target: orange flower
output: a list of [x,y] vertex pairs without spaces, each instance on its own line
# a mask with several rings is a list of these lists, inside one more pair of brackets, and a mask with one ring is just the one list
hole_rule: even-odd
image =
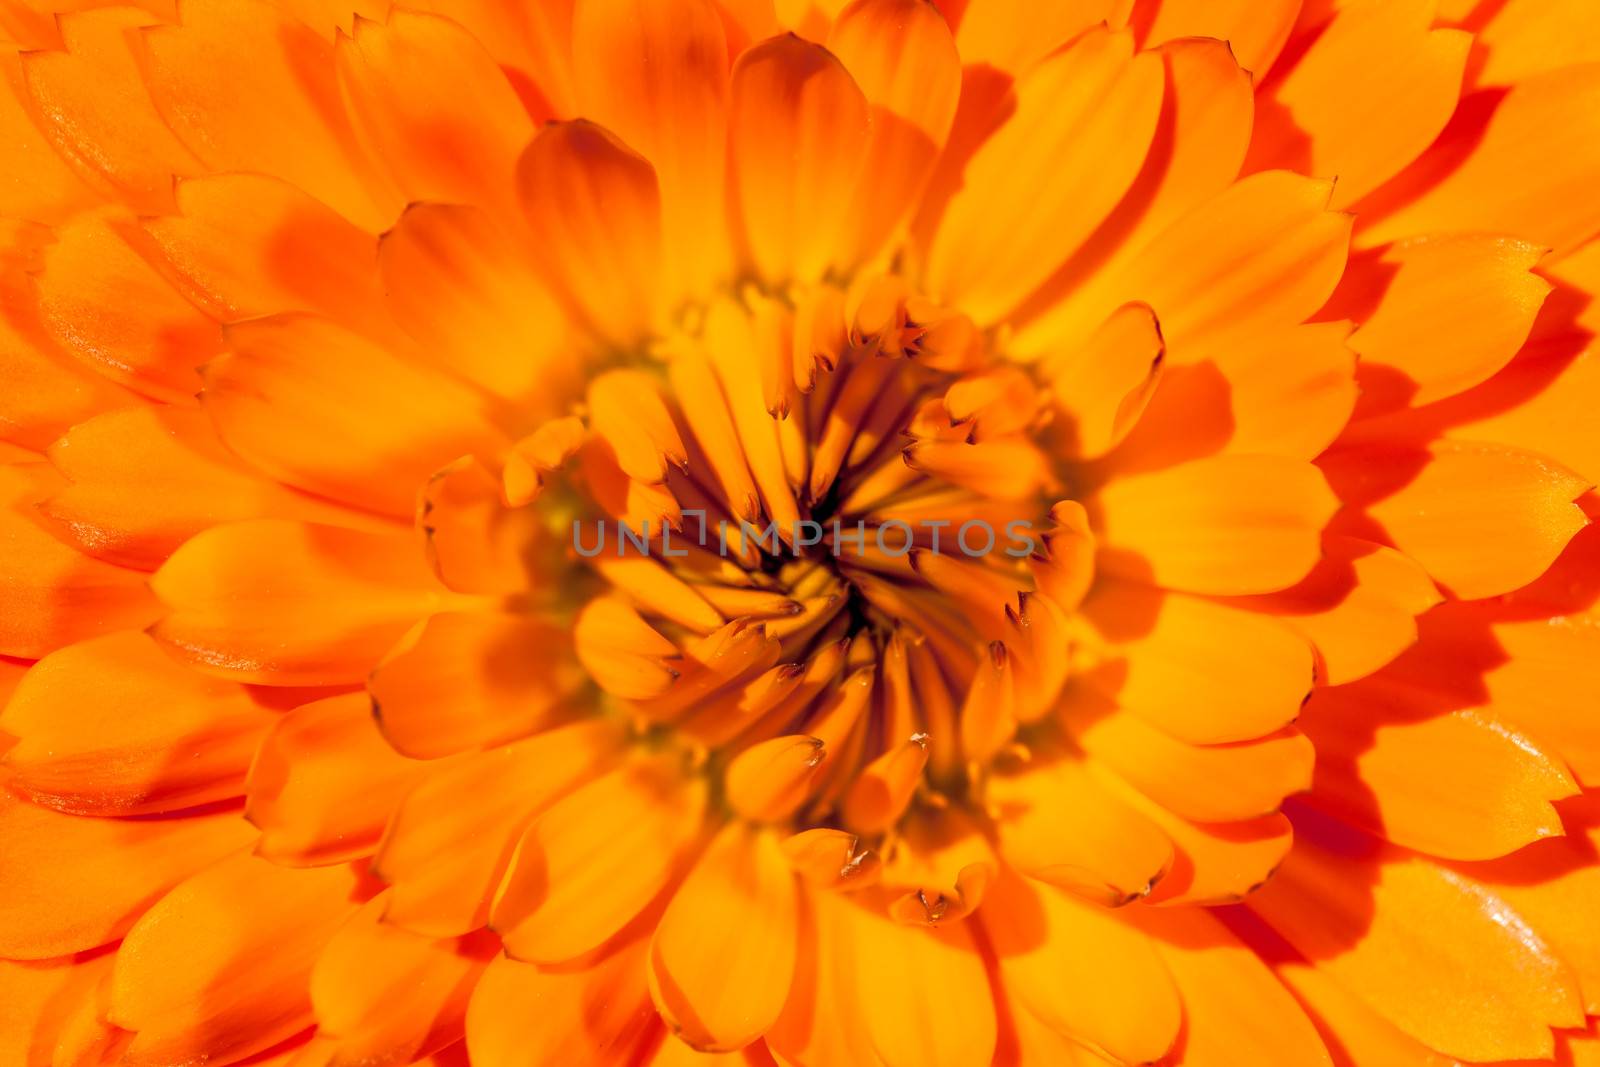
[[3,84],[0,682],[0,1065],[785,1065],[1594,1063],[1600,1056],[1600,807],[1600,540],[1594,534],[1600,304],[1600,13],[1589,0],[537,0],[350,9],[314,0],[186,0],[124,7],[32,0],[0,8],[8,49]]

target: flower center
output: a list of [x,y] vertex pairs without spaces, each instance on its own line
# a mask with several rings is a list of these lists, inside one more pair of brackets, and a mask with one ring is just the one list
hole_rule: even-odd
[[1046,419],[1040,393],[1020,370],[984,371],[983,341],[968,319],[919,298],[895,277],[859,283],[847,293],[825,284],[778,299],[752,291],[718,301],[653,347],[651,364],[607,371],[593,379],[585,400],[586,435],[572,443],[573,477],[589,507],[573,528],[573,547],[601,583],[575,621],[577,650],[597,682],[652,731],[691,744],[724,779],[728,804],[748,818],[837,827],[876,837],[894,831],[914,805],[939,810],[964,797],[1024,718],[1039,716],[1060,685],[1060,665],[1042,662],[1034,647],[1060,649],[1063,615],[1033,595],[1047,551],[1054,477],[1032,437]]

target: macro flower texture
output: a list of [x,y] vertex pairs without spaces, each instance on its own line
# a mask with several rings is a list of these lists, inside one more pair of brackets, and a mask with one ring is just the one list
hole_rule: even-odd
[[1600,650],[1600,355],[1600,9],[1590,0],[64,0],[0,0],[0,487],[0,1067],[1004,1067],[1600,1065]]

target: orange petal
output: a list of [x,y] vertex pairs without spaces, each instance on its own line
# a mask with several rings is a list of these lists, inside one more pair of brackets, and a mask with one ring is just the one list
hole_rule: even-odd
[[795,490],[785,466],[781,422],[787,415],[793,389],[792,372],[782,364],[791,357],[792,328],[783,321],[783,312],[777,303],[761,303],[751,315],[723,300],[712,307],[706,321],[706,348],[720,384],[745,461],[768,516],[778,524],[784,538],[792,540],[796,522],[800,521]]
[[1507,364],[1522,346],[1551,287],[1550,283],[1530,272],[1543,253],[1536,245],[1510,238],[1473,235],[1452,235],[1404,242],[1389,249],[1379,260],[1353,265],[1333,303],[1336,308],[1344,297],[1376,299],[1378,303],[1349,341],[1366,366],[1380,366],[1403,374],[1410,404],[1420,406],[1459,393],[1485,381]]
[[856,947],[854,961],[856,987],[871,994],[861,1011],[868,1040],[886,1067],[950,1067],[989,1062],[997,1042],[994,997],[970,927],[965,922],[926,927],[901,925],[862,907],[849,907],[848,911]]
[[1286,73],[1267,89],[1252,153],[1251,169],[1286,167],[1306,173],[1338,176],[1333,202],[1338,208],[1355,202],[1420,155],[1445,126],[1456,107],[1472,36],[1459,30],[1433,30],[1434,0],[1402,0],[1394,3],[1358,6],[1339,12]]
[[714,839],[671,900],[656,929],[650,950],[650,987],[656,1006],[677,1037],[706,1052],[739,1049],[764,1034],[774,1023],[788,995],[796,957],[798,906],[795,879],[772,831],[732,824]]
[[1276,1063],[1328,1067],[1333,1063],[1317,1032],[1293,998],[1253,950],[1233,936],[1222,923],[1198,909],[1146,910],[1130,911],[1130,916],[1146,933],[1178,989],[1184,1003],[1185,1025],[1174,1060],[1202,1067],[1220,1067],[1243,1062]]
[[734,226],[748,259],[760,275],[772,281],[817,279],[843,243],[850,216],[852,192],[868,141],[869,115],[865,98],[840,62],[819,46],[791,35],[768,40],[742,53],[733,71],[728,126],[729,198]]
[[1114,0],[1066,0],[1043,7],[1028,8],[1008,0],[963,0],[942,2],[937,5],[957,30],[957,41],[963,62],[968,65],[984,64],[1009,74],[1023,72],[1065,43],[1103,20],[1117,26],[1126,21],[1125,12],[1119,21],[1118,10],[1126,6]]
[[567,416],[540,423],[533,432],[517,441],[506,459],[502,474],[503,492],[506,503],[513,507],[532,502],[543,490],[547,478],[564,467],[583,447],[588,431],[582,419],[576,416]]
[[[1531,596],[1526,602],[1513,599],[1504,613],[1493,600],[1480,605],[1445,605],[1421,620],[1422,641],[1390,669],[1416,692],[1419,704],[1444,711],[1484,707],[1485,714],[1528,732],[1554,751],[1586,786],[1600,783],[1600,734],[1594,717],[1570,714],[1573,707],[1587,707],[1598,678],[1586,668],[1600,649],[1600,627],[1593,612],[1565,613],[1571,609],[1543,607]],[[1567,591],[1589,587],[1589,578],[1575,578],[1579,567],[1592,568],[1591,556],[1579,552],[1557,564],[1539,583]],[[1583,550],[1595,541],[1586,532],[1572,547]]]
[[1030,355],[1083,338],[1115,307],[1133,300],[1149,302],[1161,324],[1170,358],[1181,364],[1198,362],[1256,330],[1298,324],[1324,304],[1340,278],[1347,258],[1351,218],[1327,210],[1333,184],[1280,170],[1253,175],[1196,204],[1141,249],[1120,259],[1113,269],[1098,269],[1064,300],[1019,332],[1015,348]]
[[1081,1043],[1052,1029],[1030,1011],[1012,1011],[1002,1026],[997,1056],[1007,1057],[1000,1062],[1015,1063],[1019,1067],[1101,1067],[1106,1062],[1103,1056]]
[[318,955],[308,983],[316,1018],[318,1039],[334,1042],[333,1063],[412,1062],[463,1037],[465,1016],[475,984],[499,946],[492,937],[481,933],[458,939],[431,940],[382,922],[384,903],[381,897],[369,902],[346,920]]
[[1155,826],[1101,787],[1079,759],[1069,757],[1035,762],[1017,774],[997,776],[990,783],[989,802],[998,824],[999,847],[1006,861],[1023,874],[1073,892],[1103,906],[1118,906],[1146,895],[1165,873],[1172,859],[1172,845]]
[[1119,474],[1162,468],[1220,453],[1257,454],[1310,459],[1324,451],[1344,431],[1358,400],[1356,356],[1347,343],[1352,327],[1346,322],[1319,322],[1274,329],[1264,328],[1232,341],[1201,364],[1165,367],[1141,419],[1117,451],[1105,459],[1105,470]]
[[928,759],[927,736],[917,734],[894,745],[859,771],[851,780],[841,815],[847,826],[855,832],[869,834],[882,833],[897,823],[908,807],[919,784]]
[[189,401],[201,384],[194,370],[223,349],[219,326],[180,296],[130,245],[132,222],[107,215],[82,216],[57,230],[57,240],[45,250],[38,282],[40,316],[48,333],[69,350],[115,381],[165,401]]
[[[1600,352],[1590,350],[1575,354],[1563,341],[1539,348],[1529,348],[1481,388],[1443,402],[1431,409],[1451,438],[1504,445],[1553,457],[1592,483],[1600,478],[1600,439],[1588,432],[1590,399],[1600,380]],[[1408,411],[1397,418],[1409,422],[1418,416]]]
[[1203,823],[1247,819],[1276,811],[1285,796],[1310,788],[1313,759],[1318,753],[1304,735],[1290,727],[1253,741],[1221,745],[1196,746],[1179,741],[1135,714],[1115,709],[1097,713],[1080,705],[1069,711],[1069,727],[1087,755],[1111,768],[1147,796],[1177,814]]
[[124,566],[153,570],[192,535],[219,523],[262,517],[294,518],[359,528],[379,527],[376,519],[295,492],[248,469],[223,447],[204,412],[174,407],[140,407],[100,415],[72,428],[48,449],[51,462],[71,483],[38,505],[67,538],[87,553]]
[[1279,978],[1299,1000],[1306,1013],[1317,1024],[1330,1048],[1337,1048],[1347,1063],[1380,1063],[1394,1066],[1434,1067],[1445,1062],[1438,1054],[1391,1024],[1314,965],[1297,962],[1278,964],[1275,969]]
[[863,895],[862,900],[878,899],[891,920],[919,927],[956,924],[974,914],[984,903],[988,889],[1001,865],[992,845],[988,826],[957,808],[946,807],[904,824],[899,841],[885,841],[887,853],[881,868],[882,893]]
[[1443,599],[1424,569],[1408,557],[1392,549],[1355,538],[1331,535],[1324,538],[1323,558],[1300,584],[1277,593],[1236,601],[1240,606],[1274,615],[1307,638],[1317,648],[1319,679],[1328,685],[1339,685],[1356,680],[1382,668],[1417,640],[1417,618]]
[[224,855],[247,846],[253,834],[234,809],[173,819],[115,819],[64,815],[0,793],[0,858],[6,871],[6,891],[0,906],[0,953],[11,959],[48,959],[92,948],[120,939],[153,902],[175,884]]
[[520,833],[536,813],[585,782],[613,761],[622,735],[617,723],[591,718],[502,747],[439,764],[407,795],[393,816],[372,868],[376,876],[392,884],[385,919],[412,931],[436,937],[458,936],[486,924],[491,896],[500,881]]
[[816,828],[792,835],[781,843],[786,858],[797,874],[808,884],[816,888],[850,890],[875,884],[881,872],[881,860],[875,853],[861,845],[859,838],[844,831],[827,828]]
[[[870,1044],[863,1022],[868,1009],[866,999],[859,996],[856,955],[859,948],[850,914],[854,907],[842,894],[825,891],[802,891],[798,954],[790,993],[779,1019],[766,1035],[767,1042],[782,1063],[848,1063]],[[827,833],[820,830],[798,836],[805,837]]]
[[1134,55],[1132,34],[1092,30],[1068,48],[1043,61],[1018,82],[1015,114],[974,154],[964,173],[964,186],[950,201],[928,254],[928,287],[937,298],[957,304],[983,326],[999,320],[1052,274],[1096,228],[1131,185],[1144,160],[1161,108],[1164,75],[1158,56]]
[[660,180],[663,248],[682,280],[665,283],[687,294],[702,294],[728,271],[730,261],[723,198],[729,44],[716,5],[708,0],[582,0],[574,5],[572,35],[581,111],[615,132],[650,160]]
[[333,55],[343,99],[359,139],[382,164],[407,201],[508,203],[514,159],[533,132],[533,124],[509,82],[484,47],[457,23],[441,16],[393,8],[384,24],[357,17],[350,37],[340,32]]
[[1600,177],[1600,65],[1590,64],[1545,73],[1517,86],[1499,100],[1481,133],[1464,127],[1459,137],[1447,131],[1433,151],[1423,156],[1414,169],[1396,180],[1397,193],[1376,200],[1402,200],[1401,204],[1374,203],[1373,220],[1362,227],[1362,243],[1369,246],[1411,236],[1459,231],[1513,234],[1564,255],[1600,230],[1600,207],[1584,194]]
[[1279,591],[1303,579],[1320,557],[1321,531],[1340,505],[1318,468],[1305,461],[1258,455],[1230,455],[1201,460],[1153,473],[1116,479],[1099,491],[1097,502],[1103,518],[1098,528],[1101,566],[1106,570],[1188,592],[1230,595]]
[[1064,612],[1075,611],[1082,603],[1094,580],[1095,541],[1086,510],[1077,501],[1061,501],[1051,508],[1052,526],[1044,538],[1044,553],[1030,557],[1029,568],[1034,577],[1037,589]]
[[64,648],[44,657],[30,671],[0,715],[0,729],[20,739],[3,756],[11,788],[44,805],[79,814],[129,815],[178,810],[242,795],[244,776],[260,739],[275,717],[239,686],[206,678],[185,669],[142,633],[125,631]]
[[179,180],[175,187],[176,212],[140,220],[149,239],[147,252],[184,296],[216,320],[229,323],[287,311],[314,311],[351,325],[373,320],[380,294],[373,275],[375,237],[291,184],[259,174],[223,174]]
[[1148,1063],[1163,1057],[1177,1039],[1185,1012],[1177,990],[1146,936],[1113,913],[1003,870],[979,914],[999,961],[1000,973],[1015,1004],[1053,1029],[1106,1052],[1126,1063]]
[[1102,764],[1088,764],[1099,786],[1146,820],[1172,843],[1172,865],[1147,896],[1149,903],[1210,906],[1235,903],[1262,887],[1293,844],[1295,828],[1284,814],[1273,814],[1242,821],[1201,823],[1182,818],[1132,787]]
[[235,324],[226,330],[230,351],[205,366],[203,402],[225,443],[253,466],[289,484],[378,512],[410,517],[420,485],[439,467],[467,453],[496,451],[506,443],[488,420],[485,399],[464,385],[402,359],[327,320],[295,314]]
[[1270,617],[1231,608],[1216,602],[1119,583],[1103,583],[1084,605],[1085,620],[1108,642],[1100,664],[1083,673],[1081,682],[1189,744],[1210,744],[1247,740],[1269,734],[1292,721],[1311,689],[1314,674],[1311,650],[1292,630]]
[[[85,960],[78,956],[39,962],[0,961],[0,1058],[19,1064],[94,1064],[113,1061],[120,1048],[119,1033],[95,1016],[103,1007],[105,981],[109,974],[113,957],[104,955]],[[54,1060],[39,1060],[40,1055],[54,1055]]]
[[227,677],[271,685],[322,685],[358,682],[417,618],[429,611],[436,596],[411,539],[270,519],[217,526],[188,541],[151,580],[151,586],[169,610],[150,632],[181,657],[201,669]]
[[475,457],[467,456],[452,462],[433,474],[419,493],[415,522],[423,540],[423,552],[438,580],[454,592],[515,598],[542,583],[539,571],[554,551],[564,552],[551,523],[534,509],[506,506],[502,481]]
[[1581,5],[1543,3],[1539,0],[1508,0],[1493,12],[1476,36],[1476,42],[1486,53],[1481,69],[1476,72],[1475,84],[1482,86],[1514,85],[1552,71],[1600,60],[1595,37],[1589,32],[1588,13]]
[[1592,1014],[1600,1000],[1600,945],[1592,935],[1592,913],[1585,903],[1600,886],[1600,871],[1591,860],[1600,832],[1594,821],[1595,805],[1593,794],[1562,806],[1572,833],[1566,837],[1547,841],[1488,863],[1454,864],[1454,869],[1477,881],[1519,913],[1577,973],[1586,1012]]
[[1214,38],[1228,42],[1243,69],[1251,73],[1256,84],[1260,84],[1287,41],[1300,12],[1302,0],[1164,0],[1157,9],[1144,43],[1145,48],[1187,37]]
[[592,566],[619,591],[645,611],[679,624],[698,634],[712,633],[724,625],[723,617],[702,597],[657,558],[640,555],[619,558],[602,555],[592,560]]
[[79,554],[48,533],[34,505],[49,491],[40,489],[35,478],[41,465],[0,467],[0,556],[10,561],[0,581],[0,653],[29,658],[41,657],[54,649],[101,634],[146,624],[157,612],[141,575]]
[[412,204],[380,241],[378,265],[391,314],[439,366],[526,411],[530,422],[564,412],[567,403],[581,393],[582,346],[528,252],[491,213],[477,208],[442,204]]
[[616,370],[599,375],[590,381],[587,393],[590,425],[594,432],[606,437],[615,450],[617,462],[630,477],[646,482],[659,482],[665,479],[669,464],[682,468],[689,462],[684,443],[653,377],[644,371]]
[[501,933],[508,953],[518,959],[548,963],[571,960],[597,948],[635,918],[668,883],[685,852],[699,835],[707,798],[703,780],[686,777],[668,758],[640,758],[577,789],[538,816],[523,836],[493,905],[493,927]]
[[173,175],[193,173],[200,165],[151,107],[126,36],[132,27],[157,23],[157,17],[131,8],[99,8],[55,16],[65,48],[26,52],[19,55],[25,90],[46,138],[65,159],[82,167],[91,182],[104,185],[139,210],[155,210],[171,204]]
[[858,180],[843,234],[844,244],[833,260],[835,268],[847,273],[872,256],[909,213],[926,184],[955,115],[961,85],[961,62],[946,22],[932,5],[915,0],[865,0],[847,5],[830,27],[826,43],[862,90],[869,107],[870,134],[865,149],[864,178]]
[[[738,428],[708,353],[696,348],[687,348],[675,353],[669,368],[670,382],[682,409],[684,420],[705,458],[703,462],[715,476],[731,519],[754,522],[759,517],[760,497],[739,440]],[[702,540],[708,539],[703,518],[696,536]]]
[[379,726],[385,738],[401,752],[419,759],[432,759],[473,748],[487,747],[533,733],[560,717],[559,705],[580,680],[568,664],[571,650],[565,635],[544,620],[518,615],[482,613],[447,613],[430,616],[375,668],[369,685]]
[[8,325],[0,328],[0,372],[10,387],[0,397],[0,438],[41,451],[70,427],[99,413],[139,405],[139,397],[117,386],[49,343],[38,330],[27,335]]
[[[5,145],[3,164],[12,178],[0,195],[0,214],[10,218],[31,220],[47,224],[58,222],[100,201],[101,197],[81,179],[47,139],[39,134],[39,125],[30,113],[32,103],[23,97],[15,74],[10,69],[0,85],[0,143]],[[58,39],[38,42],[42,46],[58,45]],[[20,9],[8,6],[6,20],[9,26],[11,13]],[[40,14],[53,24],[53,16]]]
[[1504,855],[1542,838],[1563,833],[1562,819],[1550,802],[1577,794],[1578,788],[1564,765],[1527,736],[1484,710],[1436,711],[1427,705],[1427,696],[1380,675],[1346,687],[1323,689],[1314,694],[1301,723],[1318,750],[1314,804],[1405,847],[1450,859],[1486,859]]
[[[631,1054],[653,1036],[660,1019],[652,1006],[646,982],[646,939],[639,938],[585,967],[548,969],[502,956],[493,960],[472,994],[466,1017],[467,1044],[473,1063],[486,1067],[522,1067],[530,1063],[570,1064],[574,1067],[606,1067],[621,1060],[632,1063]],[[526,1010],[535,1003],[541,1007],[537,1014]],[[551,1019],[561,1020],[561,1025],[548,1025]]]
[[551,3],[510,11],[492,0],[427,0],[426,7],[465,26],[495,57],[502,66],[517,73],[514,83],[526,107],[537,119],[574,114],[572,34],[573,3]]
[[662,695],[680,674],[667,661],[679,656],[678,648],[649,625],[630,604],[618,597],[606,596],[590,599],[579,612],[573,628],[575,650],[579,660],[603,690],[624,699],[641,700]]
[[296,185],[358,223],[382,228],[390,220],[395,201],[367,178],[370,168],[357,154],[335,78],[332,42],[285,13],[256,0],[233,4],[204,0],[185,4],[181,25],[159,25],[138,31],[134,49],[155,106],[182,142],[213,171],[263,172]]
[[112,979],[110,1022],[136,1033],[122,1060],[132,1067],[151,1067],[178,1062],[235,1061],[265,1049],[299,1032],[313,1022],[308,980],[314,959],[338,926],[355,910],[356,877],[344,866],[302,870],[279,867],[255,857],[242,855],[221,861],[180,884],[148,910],[120,946]]
[[953,440],[925,440],[914,443],[905,449],[903,457],[909,468],[998,499],[1019,500],[1049,489],[1054,483],[1048,459],[1038,446],[1026,438],[1016,437],[972,443]]
[[[1018,724],[1018,660],[1004,643],[996,641],[987,646],[987,656],[980,656],[976,672],[959,715],[960,744],[964,758],[970,764],[986,765],[1013,740]],[[924,736],[918,747],[926,747]]]
[[803,735],[785,735],[760,742],[738,753],[728,764],[724,786],[729,806],[742,817],[754,821],[777,821],[789,818],[810,798],[818,780],[825,753],[821,740]]
[[[1238,176],[1250,140],[1254,103],[1251,81],[1225,41],[1203,38],[1180,38],[1161,45],[1156,51],[1164,63],[1167,83],[1161,113],[1142,168],[1120,204],[1107,215],[1099,231],[1018,313],[1027,320],[1043,314],[1064,295],[1097,277],[1115,272],[1177,218],[1226,189]],[[1031,356],[1048,353],[1062,341],[1084,338],[1111,307],[1082,309],[1083,318],[1078,320],[1069,300],[1061,311],[1025,331],[1018,344]]]
[[1417,857],[1374,852],[1354,843],[1335,851],[1303,834],[1294,851],[1266,888],[1252,898],[1249,905],[1303,955],[1405,1032],[1446,1055],[1473,1061],[1549,1057],[1554,1047],[1549,1026],[1581,1026],[1584,1011],[1572,973],[1522,917],[1484,887]]
[[655,173],[650,164],[605,129],[585,120],[545,125],[516,163],[516,190],[529,225],[539,237],[535,250],[554,286],[599,335],[624,348],[645,339],[655,325],[660,306],[660,196]]
[[1021,610],[1007,614],[1016,634],[1005,647],[1015,675],[1016,718],[1021,724],[1038,721],[1056,709],[1061,693],[1070,675],[1071,665],[1059,652],[1068,642],[1069,615],[1065,609],[1049,595],[1034,594],[1021,598]]
[[245,817],[262,831],[256,853],[283,866],[320,866],[371,855],[389,818],[423,770],[423,765],[395,754],[375,728],[367,695],[353,692],[304,705],[284,715],[262,743],[250,772]]
[[1587,519],[1574,501],[1590,487],[1583,478],[1542,456],[1502,446],[1444,441],[1425,448],[1396,444],[1373,444],[1332,451],[1321,464],[1343,500],[1366,511],[1393,545],[1426,567],[1430,575],[1460,598],[1476,599],[1508,592],[1532,581],[1545,571]]
[[1134,429],[1156,389],[1166,348],[1156,318],[1147,304],[1125,304],[1109,317],[1083,345],[1041,360],[1040,371],[1048,382],[1056,411],[1063,417],[1062,432],[1067,436],[1067,455],[1085,459],[1094,459],[1112,450]]

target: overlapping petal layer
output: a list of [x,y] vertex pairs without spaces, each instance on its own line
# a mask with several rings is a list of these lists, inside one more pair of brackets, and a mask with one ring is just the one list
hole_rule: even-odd
[[949,1064],[1587,1062],[1600,1003],[1592,670],[1600,642],[1597,359],[1600,17],[1584,2],[1078,0],[545,0],[407,5],[225,0],[130,6],[0,2],[0,368],[0,693],[0,1063],[71,1065]]

